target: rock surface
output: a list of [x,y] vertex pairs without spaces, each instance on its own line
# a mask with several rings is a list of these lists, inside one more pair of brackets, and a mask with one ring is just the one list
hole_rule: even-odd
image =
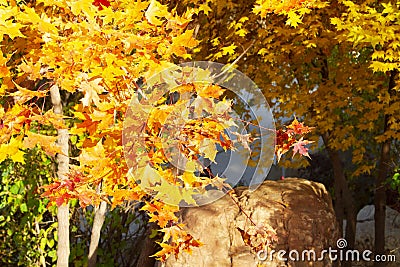
[[[374,217],[375,209],[374,205],[367,205],[360,210],[357,216],[356,237],[356,241],[355,248],[360,251],[369,250],[373,251],[374,243],[375,224]],[[387,267],[394,267],[400,265],[400,213],[387,206],[386,207],[385,231],[386,255],[395,255],[397,261],[393,262],[387,262]],[[354,266],[372,266],[374,262],[360,262],[359,265]]]
[[[325,187],[321,184],[298,178],[287,178],[279,181],[266,181],[256,190],[251,192],[245,187],[235,189],[241,209],[235,204],[231,197],[227,195],[215,202],[205,206],[184,209],[181,215],[182,221],[187,227],[190,233],[204,243],[203,247],[193,249],[192,255],[183,252],[177,260],[172,257],[166,262],[165,267],[199,267],[203,266],[212,267],[238,266],[252,267],[262,263],[262,266],[333,266],[327,257],[323,261],[291,261],[288,253],[292,250],[298,251],[300,260],[302,250],[315,250],[318,259],[321,250],[330,247],[335,248],[339,234],[331,199]],[[264,257],[268,255],[267,260],[260,260],[245,243],[238,228],[246,231],[252,224],[242,211],[250,216],[256,224],[270,226],[276,231],[278,239],[265,254],[259,254]],[[285,260],[278,259],[275,253],[272,259],[269,259],[273,249],[277,251],[281,249],[286,251]],[[296,257],[295,252],[292,257]]]

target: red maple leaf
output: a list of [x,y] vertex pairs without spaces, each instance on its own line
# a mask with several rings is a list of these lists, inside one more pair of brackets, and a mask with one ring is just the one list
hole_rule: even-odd
[[93,5],[98,7],[99,10],[102,10],[103,9],[103,5],[104,7],[108,7],[110,6],[110,2],[107,0],[94,0],[92,3]]
[[303,136],[299,141],[296,142],[292,145],[293,149],[293,157],[298,153],[303,156],[306,156],[310,158],[308,151],[309,149],[304,146],[308,144],[315,142],[313,141],[303,140]]
[[314,127],[312,127],[304,126],[304,124],[300,122],[295,118],[289,126],[287,126],[288,129],[293,130],[294,134],[299,134],[301,135],[306,134],[311,132]]

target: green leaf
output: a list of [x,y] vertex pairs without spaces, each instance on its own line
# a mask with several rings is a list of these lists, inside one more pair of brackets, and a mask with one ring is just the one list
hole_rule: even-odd
[[153,230],[152,228],[151,233],[149,236],[150,238],[154,238],[158,233],[158,231],[154,229]]
[[74,145],[77,143],[77,139],[78,140],[76,135],[72,135],[70,138],[72,144]]
[[22,203],[20,206],[20,209],[22,213],[23,213],[28,211],[27,204],[26,203]]
[[57,255],[56,250],[53,250],[49,252],[48,255],[50,257],[51,257],[53,262],[57,259]]
[[43,252],[44,251],[46,246],[47,240],[47,238],[42,238],[40,241],[40,248]]
[[11,229],[7,229],[7,235],[10,236],[13,234],[13,230]]
[[17,184],[13,184],[10,189],[10,192],[15,195],[18,194],[20,187],[19,183],[15,183]]
[[38,213],[43,213],[46,209],[46,205],[43,203],[45,202],[39,201],[38,209]]
[[70,207],[75,207],[78,203],[78,199],[72,199],[70,202]]
[[51,248],[53,247],[55,243],[54,239],[49,239],[51,240],[47,240],[47,246]]

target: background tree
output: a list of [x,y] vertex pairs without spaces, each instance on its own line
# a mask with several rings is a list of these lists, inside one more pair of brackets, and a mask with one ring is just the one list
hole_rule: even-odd
[[[398,74],[400,58],[399,55],[399,39],[398,35],[400,28],[397,22],[400,17],[399,3],[388,1],[377,4],[377,3],[367,1],[359,4],[357,2],[345,1],[343,3],[348,11],[339,18],[333,18],[332,22],[342,33],[338,38],[342,41],[352,43],[354,47],[361,49],[371,49],[370,67],[374,72],[378,73],[382,76],[386,76],[385,83],[378,95],[379,101],[374,105],[381,104],[380,116],[383,117],[383,124],[380,128],[380,134],[376,136],[376,140],[380,145],[380,157],[375,186],[376,186],[375,197],[375,254],[384,254],[385,250],[385,231],[386,183],[389,173],[394,169],[391,152],[393,144],[398,142],[400,138],[399,132],[400,126],[399,120],[400,116],[399,111],[400,104],[398,90],[399,79]],[[383,266],[386,264],[377,262],[374,266]],[[397,157],[395,162],[399,162]]]
[[[314,141],[322,137],[333,166],[335,179],[334,188],[335,211],[341,226],[343,219],[347,219],[346,237],[350,247],[354,247],[356,215],[361,206],[354,204],[354,191],[353,182],[358,176],[371,175],[376,176],[375,195],[377,232],[376,233],[376,253],[383,254],[384,200],[385,187],[383,183],[389,176],[391,162],[398,162],[398,156],[389,153],[389,146],[398,140],[398,99],[396,95],[397,67],[397,39],[398,25],[394,22],[398,17],[397,8],[394,4],[365,1],[359,5],[349,1],[333,1],[328,4],[293,2],[295,9],[288,10],[270,1],[228,1],[222,2],[208,1],[210,15],[200,14],[196,21],[199,26],[198,37],[206,41],[201,42],[201,49],[196,56],[197,59],[206,57],[223,62],[235,62],[239,68],[256,82],[270,101],[277,118],[283,120],[295,114],[309,125],[316,127]],[[344,162],[342,155],[347,151],[351,152],[351,163]],[[305,164],[304,160],[294,164]],[[238,60],[244,50],[245,55]]]

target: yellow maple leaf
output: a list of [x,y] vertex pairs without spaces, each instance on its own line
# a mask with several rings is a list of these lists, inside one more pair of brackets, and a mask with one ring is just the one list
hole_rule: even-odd
[[235,52],[235,48],[236,50],[237,46],[233,44],[229,45],[231,46],[223,47],[222,50],[222,55],[233,55]]
[[22,142],[22,135],[15,138],[13,136],[10,140],[9,143],[1,144],[0,147],[0,163],[6,159],[8,157],[9,157],[15,162],[19,162],[24,163],[24,159],[23,156],[25,153],[18,149],[23,147]]
[[14,97],[14,100],[20,103],[23,103],[33,98],[34,97],[42,97],[46,96],[46,92],[44,91],[34,91],[24,88],[20,86],[14,82],[15,86],[17,87],[18,91],[15,92],[10,94],[10,95]]
[[202,11],[203,11],[206,16],[207,14],[208,16],[209,12],[212,12],[212,10],[208,5],[208,3],[203,3],[205,4],[201,4],[198,9],[198,12],[195,13],[197,14]]
[[151,189],[157,184],[161,182],[162,178],[158,171],[153,168],[149,165],[148,164],[143,167],[138,168],[133,175],[137,181],[138,179],[139,181],[140,187],[145,190],[147,190]]
[[56,143],[57,137],[52,136],[48,136],[31,132],[27,132],[26,136],[23,141],[23,144],[25,148],[32,148],[38,145],[45,151],[47,155],[51,156],[55,156],[57,153],[62,154],[62,152],[60,146]]
[[157,191],[156,199],[157,198],[168,204],[173,205],[179,205],[179,204],[182,200],[182,193],[179,186],[175,185],[174,185],[163,179],[162,179],[160,185],[157,185],[152,188],[153,189]]
[[178,36],[172,38],[172,43],[168,51],[178,56],[183,56],[187,54],[186,47],[188,48],[192,48],[198,44],[198,42],[193,36],[193,30],[187,30],[182,35]]
[[193,182],[194,182],[198,179],[197,178],[194,174],[193,172],[189,171],[185,171],[182,176],[182,180],[184,181],[185,185],[190,186],[188,187],[192,186]]
[[91,166],[98,165],[100,161],[101,161],[106,158],[105,151],[101,141],[97,142],[96,146],[88,148],[83,149],[82,152],[79,157],[79,160],[81,164]]
[[209,97],[214,98],[219,98],[225,91],[226,90],[217,85],[210,84],[205,86],[203,85],[196,86],[196,90],[198,94],[200,97],[209,98]]
[[241,29],[237,31],[236,30],[235,34],[241,37],[243,37],[247,35],[248,31],[245,29]]
[[287,16],[288,18],[286,22],[286,25],[289,25],[295,28],[299,25],[298,24],[302,23],[302,20],[300,15],[295,12],[295,11],[292,10],[288,12]]
[[148,21],[152,24],[158,26],[162,25],[163,21],[158,18],[168,18],[170,14],[166,5],[162,5],[162,4],[155,0],[151,0],[150,4],[147,9],[145,13],[145,16]]
[[216,145],[215,145],[214,141],[208,138],[206,138],[201,141],[199,151],[204,154],[205,158],[207,158],[214,162],[215,162],[215,158],[217,153]]
[[25,152],[24,152],[20,150],[18,150],[17,153],[13,154],[12,154],[10,158],[15,162],[19,162],[24,164],[25,163],[24,159],[23,155],[24,157]]
[[21,33],[20,29],[24,27],[25,26],[19,23],[13,23],[13,22],[9,20],[9,21],[2,22],[2,24],[0,24],[0,41],[2,41],[4,35],[8,35],[11,39],[13,39],[17,37],[26,37]]
[[82,81],[81,85],[80,86],[80,91],[84,91],[84,96],[81,100],[83,106],[89,106],[92,102],[97,105],[100,103],[100,99],[98,94],[102,93],[106,91],[105,89],[100,83],[102,80],[102,78],[94,78],[96,79]]
[[217,37],[211,40],[211,42],[212,46],[218,46],[220,43],[219,38],[221,37]]

